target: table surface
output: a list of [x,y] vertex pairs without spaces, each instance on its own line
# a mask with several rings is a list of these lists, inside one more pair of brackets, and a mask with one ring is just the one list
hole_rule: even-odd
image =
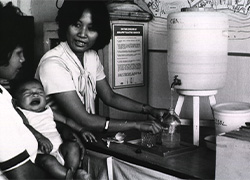
[[[96,138],[98,139],[98,143],[86,143],[86,148],[91,150],[113,156],[122,160],[139,165],[155,170],[177,177],[181,178],[190,179],[215,179],[215,151],[213,151],[204,146],[200,146],[187,151],[170,155],[165,156],[165,157],[155,153],[150,152],[143,148],[142,149],[139,146],[129,144],[125,141],[127,141],[140,138],[140,133],[136,131],[129,131],[124,133],[127,135],[124,143],[120,144],[115,143],[111,143],[109,148],[106,146],[106,142],[100,140],[104,137],[110,137],[115,134],[106,134],[104,135],[96,134]],[[138,148],[141,149],[141,153],[137,153]]]

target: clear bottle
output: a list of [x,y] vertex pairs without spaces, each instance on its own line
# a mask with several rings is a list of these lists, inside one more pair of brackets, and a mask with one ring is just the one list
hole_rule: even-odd
[[181,122],[179,116],[175,113],[174,109],[171,108],[169,112],[163,119],[161,123],[162,127],[162,132],[161,137],[162,145],[168,148],[175,148],[180,146],[180,134]]

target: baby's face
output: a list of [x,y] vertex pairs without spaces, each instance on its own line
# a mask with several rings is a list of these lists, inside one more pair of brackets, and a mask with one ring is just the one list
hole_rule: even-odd
[[39,112],[43,111],[45,110],[46,102],[46,97],[43,88],[39,83],[35,82],[30,82],[32,83],[27,83],[21,87],[21,88],[19,91],[18,104],[21,108],[32,111]]

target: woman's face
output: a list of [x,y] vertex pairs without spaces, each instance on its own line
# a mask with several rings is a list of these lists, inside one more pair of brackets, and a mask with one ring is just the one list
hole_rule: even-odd
[[22,64],[25,60],[23,53],[23,48],[21,47],[16,47],[13,51],[11,57],[7,66],[0,66],[0,78],[6,79],[9,80],[14,79],[16,75],[19,71],[22,66]]
[[83,55],[85,51],[89,50],[95,43],[98,36],[97,30],[93,29],[92,18],[92,16],[89,10],[87,9],[85,9],[82,14],[82,15],[76,24],[70,25],[67,32],[67,41],[71,49],[78,57],[78,58],[82,58]]

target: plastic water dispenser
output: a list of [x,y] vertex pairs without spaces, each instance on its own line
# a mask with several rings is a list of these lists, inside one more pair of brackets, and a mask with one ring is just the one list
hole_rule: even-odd
[[167,20],[167,30],[168,34],[167,39],[168,54],[167,58],[169,82],[170,86],[177,75],[182,84],[175,86],[176,91],[178,92],[179,96],[175,109],[175,111],[179,116],[185,96],[193,96],[193,129],[194,133],[193,142],[194,145],[199,145],[199,100],[200,96],[208,96],[210,101],[210,105],[216,104],[215,95],[218,89],[224,87],[226,79],[227,70],[228,36],[228,18],[226,14],[214,11],[188,11],[184,12],[169,13]]

